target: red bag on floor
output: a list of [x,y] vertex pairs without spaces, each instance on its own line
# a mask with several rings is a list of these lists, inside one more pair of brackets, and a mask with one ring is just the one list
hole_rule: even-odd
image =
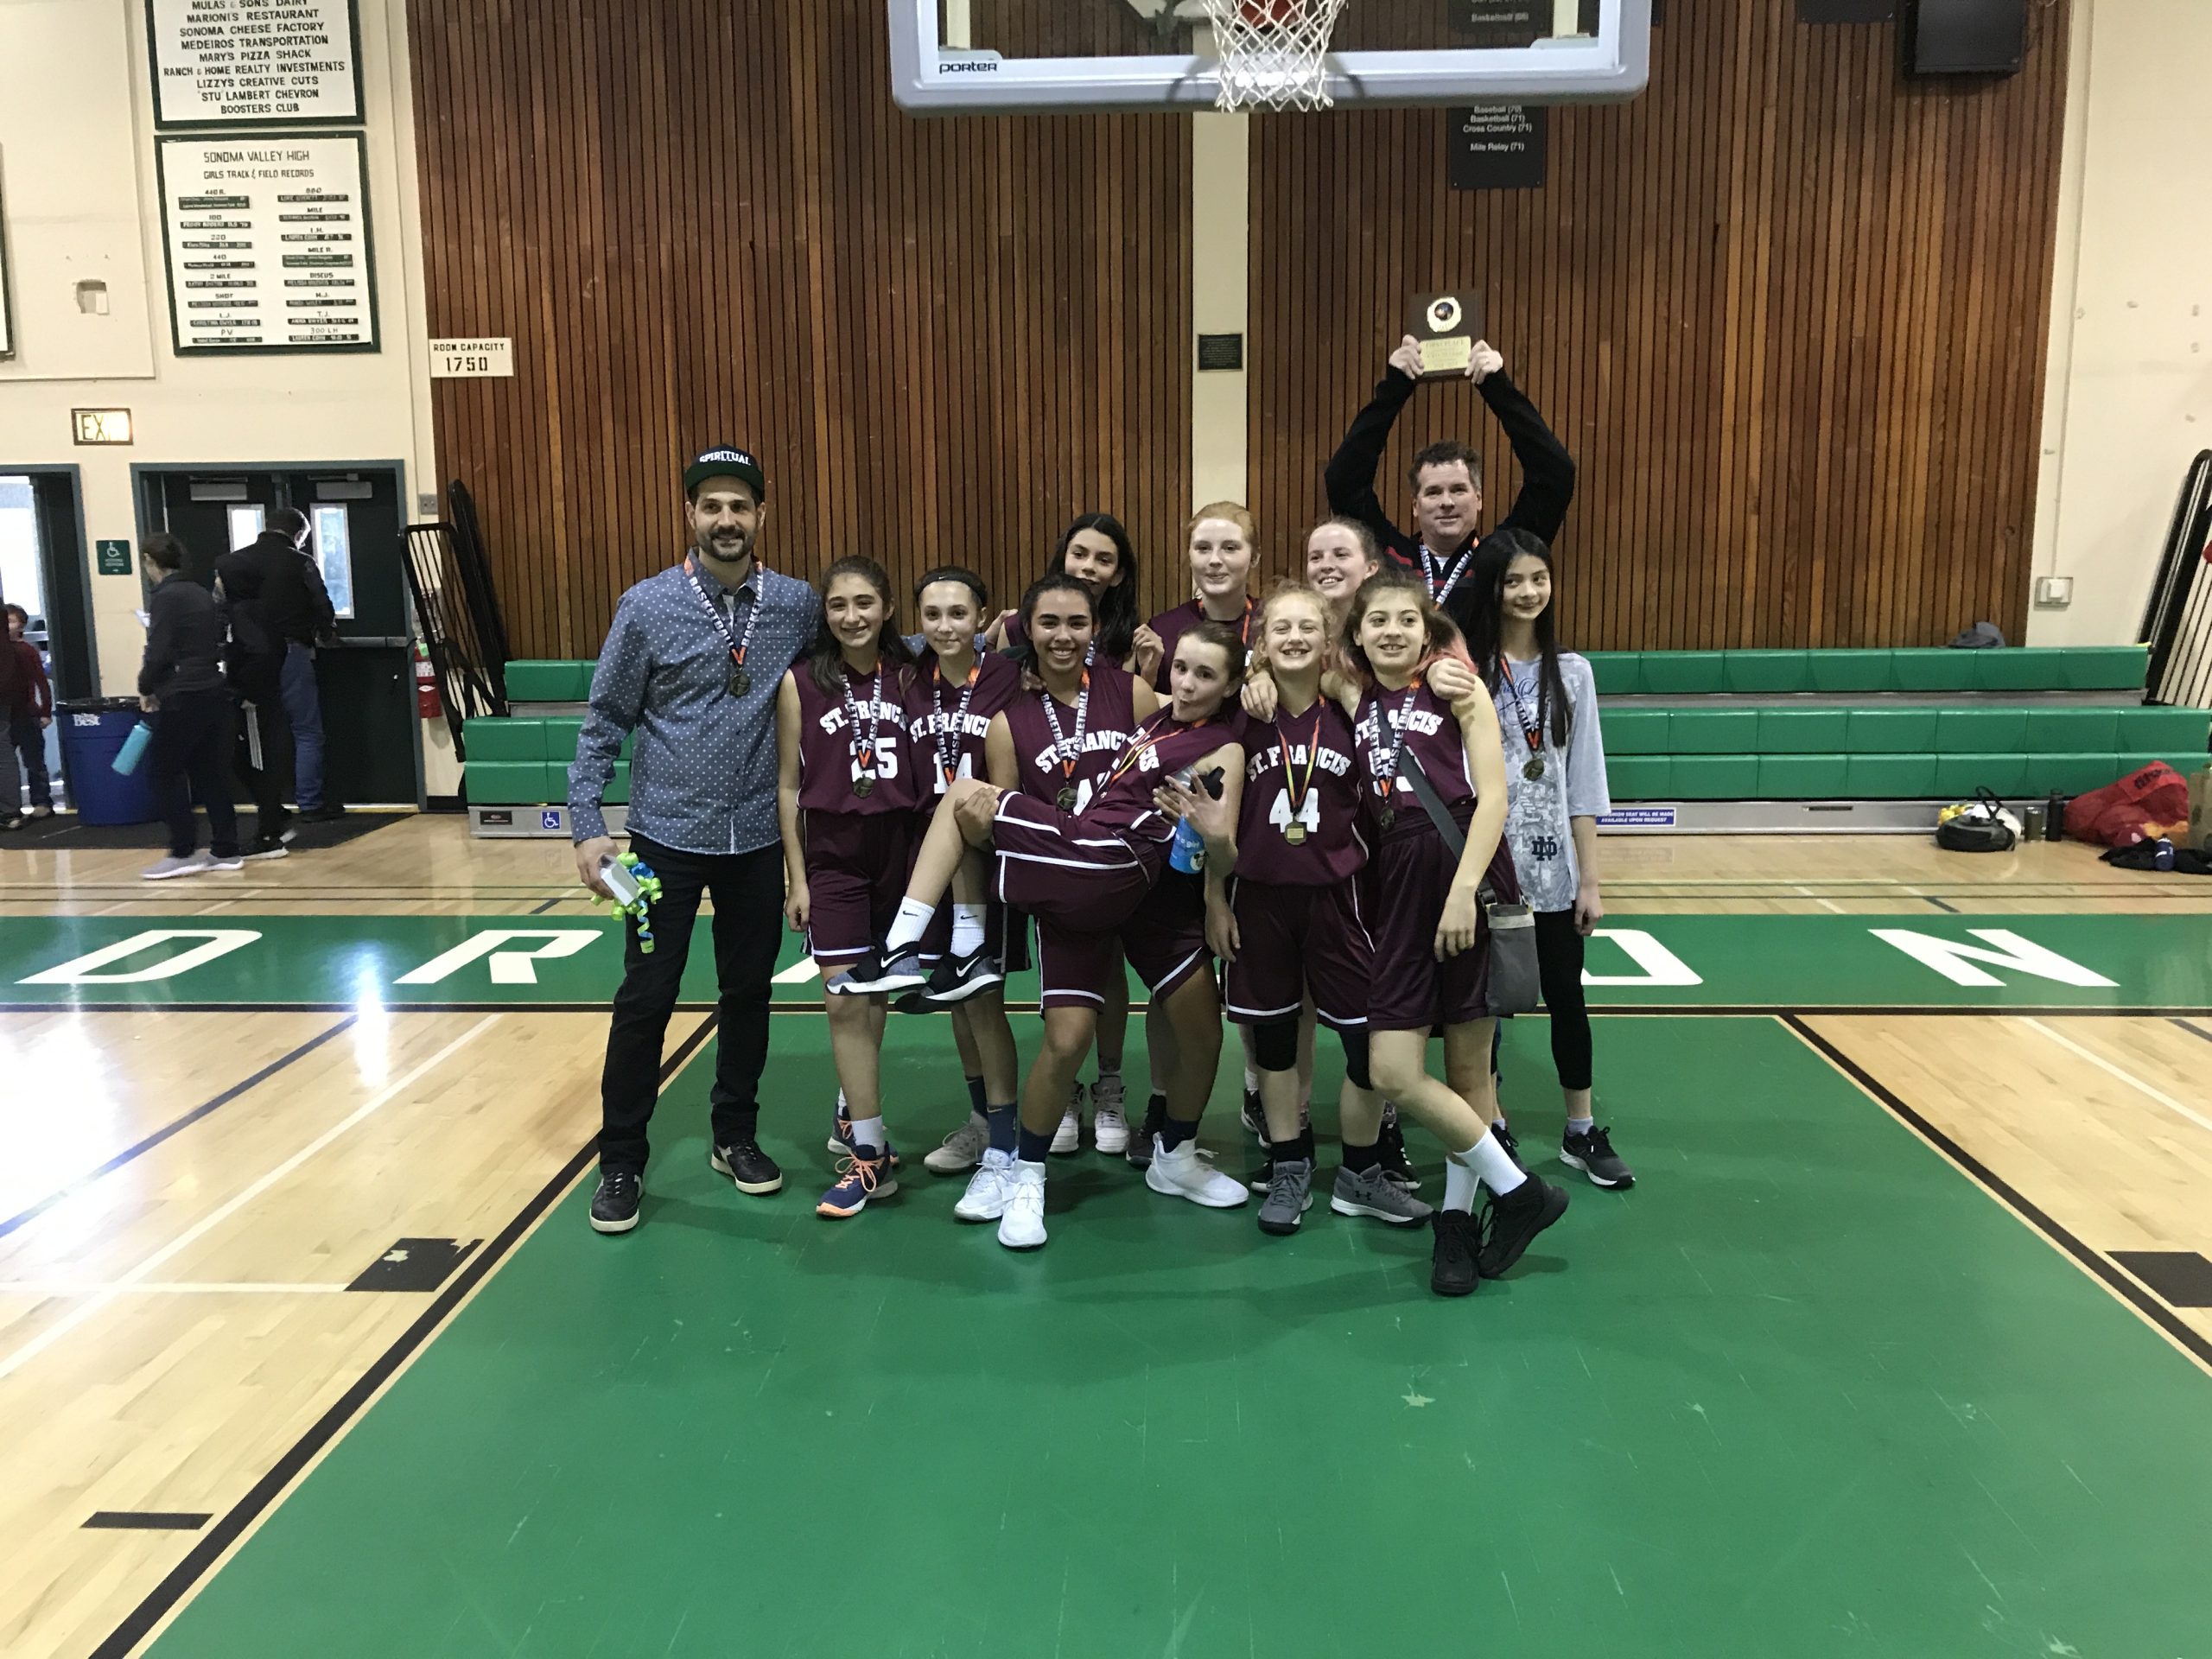
[[2168,833],[2174,823],[2187,821],[2190,810],[2187,782],[2166,763],[2154,762],[2113,785],[2074,798],[2065,809],[2064,829],[2068,838],[2112,847],[2127,847],[2147,837]]

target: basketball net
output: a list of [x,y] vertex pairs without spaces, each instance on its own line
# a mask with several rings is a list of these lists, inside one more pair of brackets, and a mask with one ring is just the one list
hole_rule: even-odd
[[1324,61],[1335,23],[1347,0],[1204,0],[1219,55],[1217,109],[1227,111],[1262,105],[1275,110],[1314,111],[1332,106]]

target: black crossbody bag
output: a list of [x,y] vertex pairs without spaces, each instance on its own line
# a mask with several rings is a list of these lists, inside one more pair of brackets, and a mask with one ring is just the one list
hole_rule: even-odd
[[[1486,996],[1488,1014],[1498,1016],[1532,1013],[1540,1006],[1540,975],[1533,916],[1526,904],[1499,900],[1486,879],[1478,894],[1486,927],[1489,954]],[[1455,860],[1464,855],[1465,839],[1410,749],[1402,749],[1398,758],[1399,774],[1405,779]]]

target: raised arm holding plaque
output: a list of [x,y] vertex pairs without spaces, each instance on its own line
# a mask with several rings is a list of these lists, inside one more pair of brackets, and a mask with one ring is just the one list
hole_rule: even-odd
[[1465,374],[1471,362],[1473,346],[1483,330],[1484,304],[1479,294],[1441,293],[1417,296],[1414,302],[1408,332],[1419,344],[1421,379]]

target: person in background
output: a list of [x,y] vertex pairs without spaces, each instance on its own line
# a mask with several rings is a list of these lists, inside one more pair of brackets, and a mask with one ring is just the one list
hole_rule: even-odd
[[[17,771],[16,750],[12,743],[0,749],[0,831],[21,830],[25,822],[21,810],[21,780]],[[12,728],[17,704],[25,696],[22,669],[11,647],[0,651],[0,718],[7,721]]]
[[296,833],[286,802],[293,791],[295,757],[291,727],[283,705],[282,679],[288,652],[285,640],[269,626],[262,597],[265,580],[260,564],[244,550],[219,557],[213,570],[228,625],[224,671],[236,704],[237,739],[232,764],[256,804],[255,834],[245,841],[242,856],[250,861],[285,857]]
[[[153,736],[144,760],[153,791],[168,832],[168,854],[141,874],[156,880],[243,868],[226,764],[233,739],[232,701],[220,667],[226,622],[213,594],[184,575],[187,549],[175,536],[156,533],[142,544],[146,568],[157,580],[148,601],[147,643],[137,684],[143,709],[151,717]],[[193,803],[195,793],[208,816],[211,853],[199,853]]]
[[293,747],[299,817],[305,822],[328,822],[342,816],[342,810],[325,798],[324,741],[315,667],[315,647],[335,636],[334,609],[308,544],[310,528],[306,516],[292,507],[271,510],[261,536],[232,557],[249,560],[260,571],[262,582],[258,601],[265,627],[282,645],[281,696]]
[[[46,729],[52,725],[53,699],[51,686],[39,648],[25,638],[29,618],[23,607],[10,602],[5,607],[8,648],[16,665],[14,701],[9,705],[9,746],[20,757],[23,782],[28,786],[30,818],[41,819],[53,816],[52,785],[45,759]],[[16,786],[0,787],[0,823],[16,814],[17,804]]]

